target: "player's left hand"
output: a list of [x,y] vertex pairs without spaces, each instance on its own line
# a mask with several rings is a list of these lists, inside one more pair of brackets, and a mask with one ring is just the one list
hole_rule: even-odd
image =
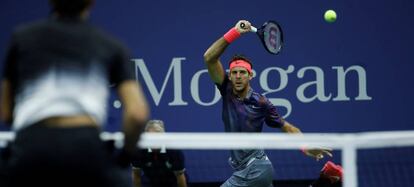
[[315,158],[318,161],[324,158],[325,156],[326,155],[330,157],[332,157],[333,156],[331,152],[332,152],[332,149],[328,148],[306,148],[301,151],[303,151],[305,155]]

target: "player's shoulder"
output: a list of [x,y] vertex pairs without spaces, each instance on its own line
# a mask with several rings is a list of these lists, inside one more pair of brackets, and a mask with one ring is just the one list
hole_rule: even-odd
[[250,93],[251,93],[250,96],[251,98],[259,101],[260,100],[267,100],[267,97],[264,95],[253,90],[251,90]]
[[28,34],[32,33],[37,30],[44,28],[47,24],[47,19],[38,19],[40,20],[31,21],[33,22],[22,23],[18,25],[14,28],[13,33],[18,35],[23,34]]
[[268,98],[264,95],[260,93],[256,92],[252,90],[251,92],[250,99],[249,97],[250,102],[257,103],[257,105],[264,106],[264,105],[268,105],[270,103]]
[[97,39],[107,45],[115,47],[122,49],[126,49],[126,48],[119,38],[108,32],[102,28],[98,26],[90,24],[91,34]]

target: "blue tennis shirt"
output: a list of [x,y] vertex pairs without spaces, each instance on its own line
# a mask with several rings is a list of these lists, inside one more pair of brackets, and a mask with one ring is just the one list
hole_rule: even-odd
[[[240,98],[232,92],[233,86],[226,74],[223,83],[220,85],[216,84],[222,96],[223,100],[222,118],[225,128],[225,132],[231,132],[254,133],[261,132],[264,124],[266,124],[271,127],[279,128],[283,126],[284,120],[278,113],[275,106],[264,96],[254,91],[250,88],[245,98]],[[245,149],[243,150],[231,150],[231,158],[230,156],[231,165],[236,168],[245,165],[252,157],[261,157],[265,155],[264,150],[260,149],[249,150]]]

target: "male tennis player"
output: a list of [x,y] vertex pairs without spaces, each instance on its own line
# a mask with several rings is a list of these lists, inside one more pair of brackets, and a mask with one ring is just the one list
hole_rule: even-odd
[[[251,88],[249,83],[252,78],[252,63],[245,57],[240,55],[236,55],[230,60],[229,67],[230,71],[227,75],[219,58],[231,43],[243,34],[251,30],[251,24],[247,21],[241,20],[222,37],[221,37],[208,48],[204,55],[204,59],[208,69],[211,78],[220,91],[223,101],[222,117],[225,127],[225,132],[235,132],[254,133],[261,132],[264,123],[271,127],[281,128],[282,131],[288,133],[302,133],[299,129],[282,118],[278,113],[274,105],[264,96],[256,92]],[[232,150],[229,162],[235,171],[231,177],[221,185],[222,187],[235,186],[267,187],[272,186],[272,178],[273,168],[264,151],[256,148],[256,150]],[[318,160],[323,158],[324,154],[332,156],[329,150],[321,149],[304,150],[304,152],[308,156],[314,157]],[[242,28],[239,26],[242,22],[246,26]]]
[[13,129],[16,133],[16,137],[11,147],[10,158],[7,162],[7,175],[12,187],[31,186],[95,186],[119,186],[119,182],[114,172],[118,168],[100,138],[101,127],[106,119],[106,105],[110,92],[109,83],[115,84],[124,109],[123,118],[124,148],[120,153],[118,164],[129,166],[129,159],[136,150],[136,143],[149,115],[147,103],[139,85],[136,81],[129,58],[128,52],[122,44],[114,38],[88,23],[88,15],[94,0],[49,0],[53,11],[49,18],[18,27],[13,34],[5,63],[1,93],[1,119],[11,122]]

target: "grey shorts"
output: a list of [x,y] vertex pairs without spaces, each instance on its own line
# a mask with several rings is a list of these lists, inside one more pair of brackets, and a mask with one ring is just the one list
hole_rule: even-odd
[[271,162],[265,157],[261,159],[254,158],[254,160],[250,161],[245,168],[235,171],[230,178],[225,181],[220,187],[272,187],[273,171],[273,167]]

